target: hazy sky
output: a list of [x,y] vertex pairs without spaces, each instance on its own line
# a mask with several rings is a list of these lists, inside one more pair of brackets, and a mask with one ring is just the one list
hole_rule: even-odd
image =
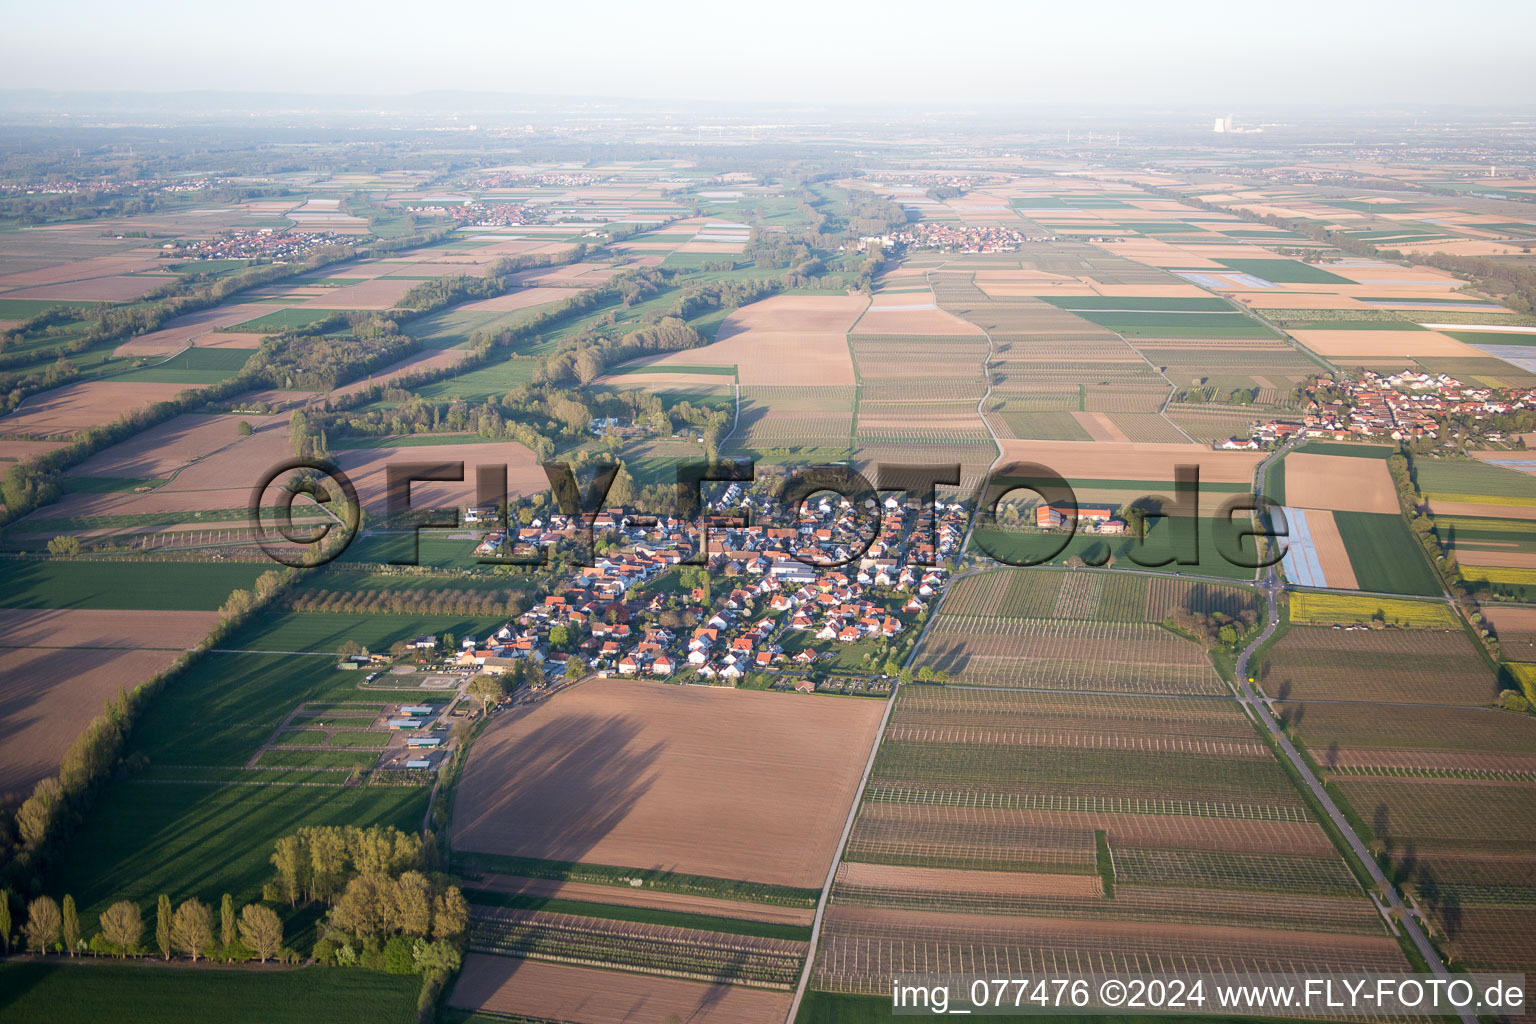
[[272,0],[258,4],[187,3],[176,0],[85,0],[69,4],[13,2],[4,14],[0,45],[0,87],[106,90],[244,90],[388,94],[440,89],[756,101],[1145,105],[1216,107],[1330,103],[1350,105],[1483,105],[1536,111],[1536,3],[1531,0],[1282,0],[1278,2],[1139,0],[952,2],[693,2],[689,0],[439,2]]

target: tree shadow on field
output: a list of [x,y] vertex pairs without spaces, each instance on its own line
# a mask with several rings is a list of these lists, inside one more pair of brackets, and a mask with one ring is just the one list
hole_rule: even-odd
[[[514,718],[499,723],[478,740],[457,793],[452,829],[454,849],[471,861],[471,874],[477,871],[515,873],[518,861],[496,862],[495,856],[579,863],[626,818],[655,782],[664,743],[637,744],[642,724],[623,715],[565,714],[522,734]],[[489,956],[461,976],[462,995],[452,1005],[468,1008],[490,1003],[490,996],[531,964],[519,958]],[[654,1005],[649,995],[637,996],[628,1019],[695,1020],[729,992],[724,987],[704,989],[696,1005]],[[666,866],[617,865],[634,868],[635,877],[666,870]],[[558,710],[558,701],[531,712]],[[475,864],[475,854],[487,855]]]
[[[518,736],[515,719],[493,727],[476,743],[455,801],[453,832],[455,849],[501,855],[578,862],[623,819],[655,781],[654,764],[664,748],[660,742],[644,748],[630,747],[641,731],[640,724],[619,715],[569,714],[554,718]],[[558,701],[536,708],[532,714],[558,709]]]
[[[137,652],[131,648],[95,648],[84,652],[76,648],[26,646],[33,639],[58,643],[57,635],[43,636],[44,626],[35,631],[24,635],[17,631],[0,642],[0,738],[0,807],[21,803],[41,779],[56,774],[69,747],[85,724],[104,711],[121,687],[141,683],[145,670],[132,666],[114,671],[115,663]],[[41,725],[46,730],[24,738],[23,731]]]

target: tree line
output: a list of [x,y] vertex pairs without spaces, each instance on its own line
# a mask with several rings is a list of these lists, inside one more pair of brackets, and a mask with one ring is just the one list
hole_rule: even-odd
[[58,773],[40,780],[12,814],[0,814],[0,884],[4,893],[5,913],[10,914],[9,894],[13,889],[24,897],[41,895],[41,882],[49,860],[93,804],[98,793],[120,767],[133,768],[139,763],[126,752],[128,734],[151,700],[169,683],[294,583],[295,570],[271,570],[259,576],[252,590],[236,589],[220,611],[220,621],[198,645],[178,658],[171,666],[130,690],[121,689],[100,714],[91,719],[63,756]]
[[[297,963],[299,955],[283,946],[284,926],[278,914],[262,903],[246,904],[236,916],[232,897],[226,893],[222,898],[217,929],[211,907],[192,897],[173,908],[168,895],[159,895],[152,944],[145,941],[145,924],[139,904],[130,900],[115,901],[97,917],[98,930],[87,938],[72,895],[65,896],[61,905],[45,894],[28,902],[22,934],[28,951],[38,955],[54,953],[75,957],[86,954],[123,958],[157,954],[168,962],[178,953],[196,962],[200,959],[239,964],[254,959],[262,963],[275,959]],[[11,921],[8,902],[0,901],[0,943],[9,953]]]

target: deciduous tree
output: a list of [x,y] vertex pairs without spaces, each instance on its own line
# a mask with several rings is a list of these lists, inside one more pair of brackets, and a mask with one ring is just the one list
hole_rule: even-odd
[[390,887],[390,910],[386,917],[387,930],[398,931],[413,937],[428,937],[431,933],[432,905],[432,885],[421,872],[406,871]]
[[283,938],[283,925],[278,915],[268,907],[258,904],[249,904],[242,909],[238,926],[240,941],[256,955],[263,963],[277,955],[281,950]]
[[36,785],[33,792],[17,811],[16,816],[17,827],[23,842],[33,848],[39,847],[45,842],[62,802],[62,787],[57,779],[50,777],[42,780]]
[[271,861],[278,873],[278,881],[283,896],[292,905],[296,904],[304,893],[309,883],[310,868],[307,852],[298,836],[285,836],[278,840]]
[[46,953],[49,948],[58,941],[61,927],[61,916],[58,904],[51,897],[41,896],[29,902],[27,909],[28,916],[24,931],[29,949],[38,953]]
[[459,887],[451,886],[435,899],[433,909],[433,938],[439,941],[450,939],[462,934],[468,926],[469,911],[467,903]]
[[173,918],[172,937],[175,948],[191,956],[194,963],[213,943],[213,922],[210,908],[193,897],[185,901],[177,908]]
[[138,905],[130,901],[124,900],[112,904],[98,917],[102,933],[106,940],[116,948],[120,957],[135,951],[143,931],[143,921]]

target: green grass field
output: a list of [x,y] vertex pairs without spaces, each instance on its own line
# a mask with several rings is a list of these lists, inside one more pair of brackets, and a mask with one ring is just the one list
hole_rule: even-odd
[[1087,320],[1128,337],[1266,339],[1275,337],[1275,333],[1263,324],[1244,314],[1236,312],[1183,312],[1161,311],[1119,312],[1096,312],[1089,310],[1076,314]]
[[1293,329],[1306,329],[1372,331],[1384,330],[1395,331],[1423,331],[1427,329],[1410,321],[1386,319],[1321,319],[1313,321],[1289,321],[1288,326]]
[[1233,312],[1232,305],[1221,298],[1169,297],[1075,296],[1063,297],[1041,296],[1042,300],[1065,310],[1074,311],[1190,311]]
[[668,268],[696,269],[705,264],[738,259],[740,255],[711,253],[688,253],[672,252],[665,257],[662,266]]
[[205,274],[218,277],[226,276],[252,265],[253,261],[242,259],[207,259],[205,260],[193,260],[172,265],[168,269],[179,274]]
[[456,591],[482,592],[518,589],[532,585],[533,580],[504,576],[455,576],[450,579],[400,574],[358,572],[339,568],[323,572],[310,573],[303,578],[302,586],[308,589],[363,592],[419,589],[436,590],[450,587]]
[[210,348],[191,348],[176,355],[164,362],[113,376],[110,380],[119,382],[209,384],[220,383],[237,373],[254,353],[256,349]]
[[1536,333],[1473,331],[1444,331],[1450,336],[1465,343],[1473,345],[1501,345],[1536,346]]
[[337,787],[271,784],[257,785],[125,780],[109,785],[48,875],[45,890],[55,895],[74,894],[84,920],[92,920],[110,903],[122,897],[144,902],[164,891],[176,902],[192,895],[216,906],[223,892],[232,893],[237,904],[259,899],[262,885],[273,876],[269,861],[275,841],[305,825],[392,825],[404,831],[419,830],[429,790],[421,787]]
[[309,325],[330,316],[339,311],[331,309],[317,309],[305,307],[278,310],[260,317],[231,326],[221,328],[224,332],[237,333],[274,334]]
[[117,303],[98,303],[78,301],[66,302],[41,299],[0,299],[0,319],[11,320],[26,320],[46,310],[61,306],[66,306],[79,309],[100,305],[113,305]]
[[257,763],[263,767],[325,769],[364,769],[373,767],[378,758],[378,750],[318,750],[274,749],[263,753]]
[[444,536],[441,530],[425,529],[419,532],[419,540],[413,553],[409,534],[403,533],[385,534],[379,533],[357,538],[339,562],[354,563],[416,564],[442,569],[467,569],[485,570],[486,566],[475,559],[473,543]]
[[[475,636],[483,638],[506,623],[507,615],[486,616],[430,615],[329,612],[266,612],[254,623],[221,645],[228,650],[255,651],[335,652],[344,642],[353,641],[373,651],[383,651],[396,641],[413,639],[420,634],[452,632],[457,638]],[[415,587],[436,591],[449,585],[443,581],[416,579]],[[342,580],[330,583],[318,582],[320,589],[344,590]],[[509,577],[494,578],[500,587],[509,587],[513,582]]]
[[491,397],[500,397],[520,385],[528,383],[539,363],[534,359],[507,358],[463,373],[426,384],[414,390],[415,395],[429,399],[459,399],[467,401],[481,401]]
[[1287,259],[1221,259],[1216,262],[1241,273],[1246,273],[1276,283],[1321,283],[1350,284],[1349,280],[1313,265]]
[[1380,445],[1356,444],[1347,442],[1307,441],[1295,448],[1292,452],[1342,456],[1385,459],[1400,452],[1396,444]]
[[1428,596],[1440,595],[1440,581],[1423,556],[1419,544],[1399,515],[1357,512],[1334,511],[1334,519],[1345,546],[1360,589],[1382,593]]
[[1536,498],[1536,477],[1517,471],[1474,460],[1451,460],[1415,459],[1414,464],[1414,478],[1419,490],[1424,493],[1479,495],[1514,498]]
[[294,971],[249,971],[164,969],[83,961],[71,965],[50,961],[0,964],[0,1016],[9,1024],[200,1024],[294,1024],[317,1021],[339,1024],[415,1024],[419,979],[364,970],[311,967]]
[[[1061,544],[1063,535],[1055,531],[1035,533],[994,530],[977,527],[973,539],[979,550],[1014,565],[1061,565],[1074,555],[1091,564],[1103,564],[1106,556],[1113,557],[1115,566],[1132,570],[1143,568],[1129,557],[1135,543],[1130,536],[1098,536],[1078,531],[1059,553],[1047,559],[1041,558]],[[1198,534],[1198,565],[1181,566],[1172,563],[1162,568],[1166,571],[1247,580],[1254,578],[1254,569],[1235,564],[1223,552],[1238,552],[1232,527],[1217,517],[1201,518]],[[1172,550],[1167,534],[1168,519],[1152,520],[1147,531],[1146,545],[1139,557],[1149,562],[1168,555]],[[1243,541],[1242,553],[1251,561],[1255,558],[1252,539]]]
[[120,561],[0,561],[0,607],[174,610],[210,610],[219,608],[235,588],[249,588],[261,573],[277,567],[271,563],[211,563]]

